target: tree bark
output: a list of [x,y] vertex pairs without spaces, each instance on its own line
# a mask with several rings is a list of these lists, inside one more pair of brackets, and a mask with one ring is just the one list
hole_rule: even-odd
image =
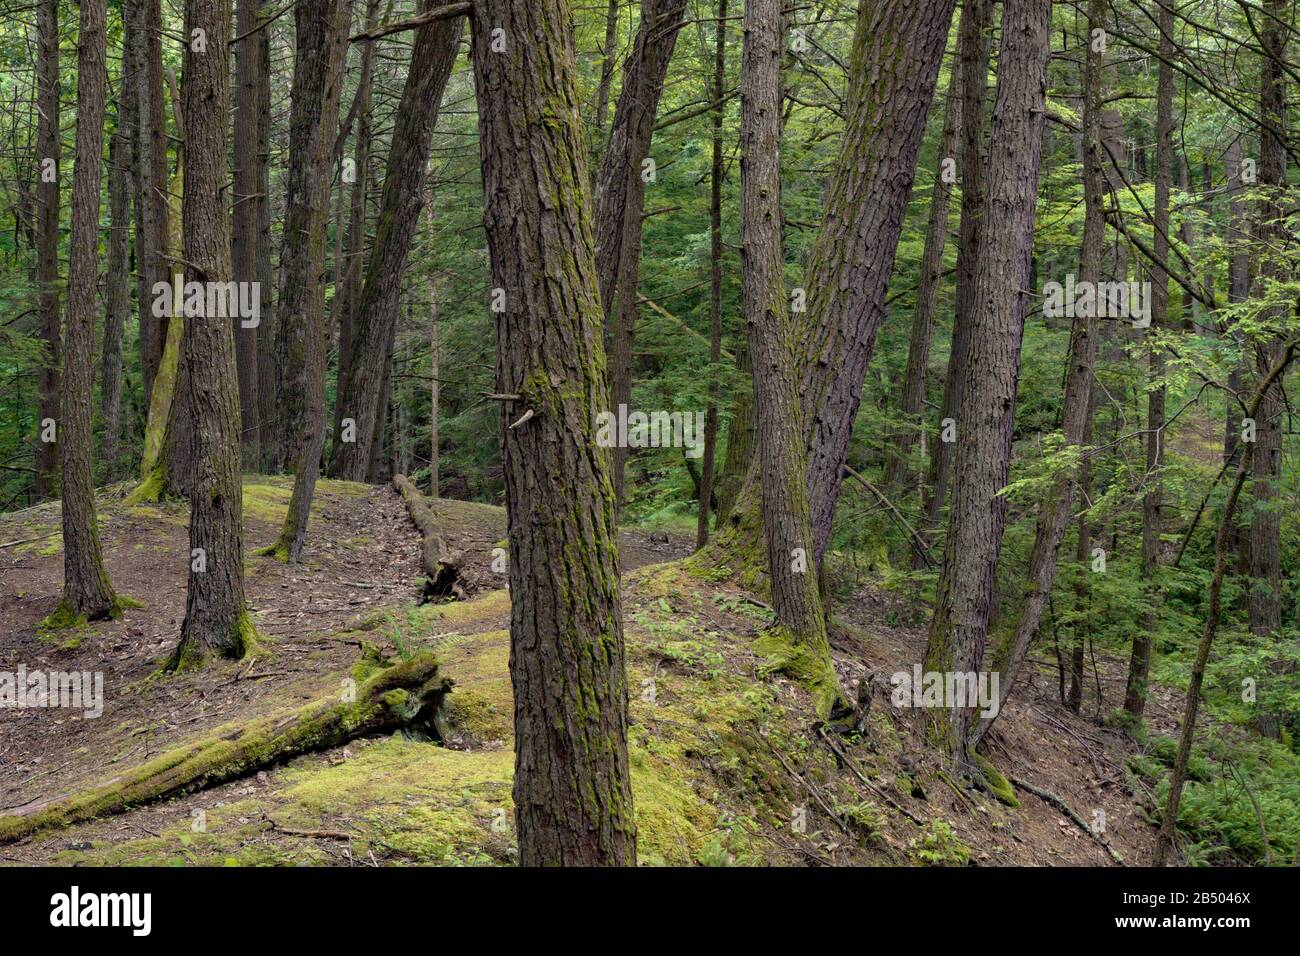
[[[1042,501],[1024,589],[1024,600],[1011,639],[998,649],[994,670],[1000,671],[999,696],[1004,702],[1013,688],[1040,623],[1054,584],[1059,547],[1071,517],[1081,474],[1069,474],[1053,484]],[[1105,221],[1105,179],[1102,158],[1102,108],[1104,55],[1092,41],[1093,30],[1104,29],[1105,0],[1089,0],[1087,31],[1081,42],[1085,49],[1082,80],[1084,133],[1082,146],[1085,210],[1079,280],[1096,290],[1101,280]],[[1090,314],[1080,315],[1081,309],[1074,309],[1062,407],[1061,430],[1067,446],[1082,446],[1090,419],[1091,387],[1098,340],[1100,303],[1095,296]],[[994,718],[982,719],[975,735],[977,743]]]
[[[1043,136],[1051,8],[1050,0],[1007,0],[1004,7],[998,81],[994,107],[986,196],[983,213],[984,235],[976,270],[970,319],[970,349],[960,390],[952,502],[944,560],[925,657],[925,671],[945,673],[980,673],[994,600],[994,581],[1005,522],[1006,499],[998,494],[1007,484],[1012,446],[1012,426],[1029,284],[1037,187]],[[950,720],[936,713],[934,724],[938,740],[964,767],[976,707],[952,705]]]
[[117,612],[117,599],[103,565],[94,498],[92,417],[93,333],[97,307],[96,294],[105,103],[106,57],[106,0],[81,0],[78,42],[77,116],[69,254],[67,338],[64,356],[63,409],[58,446],[61,453],[64,586],[61,609],[70,620],[103,618]]
[[110,229],[107,241],[106,306],[101,362],[100,402],[102,427],[100,457],[111,473],[118,453],[121,424],[122,349],[125,324],[131,309],[131,274],[129,248],[131,221],[130,201],[135,101],[133,63],[128,12],[124,10],[124,29],[122,62],[119,77],[114,134],[109,145],[109,195]]
[[[50,496],[57,482],[60,453],[57,430],[60,417],[61,316],[60,312],[58,247],[59,243],[60,171],[59,53],[58,0],[41,0],[37,10],[37,33],[39,50],[36,74],[38,123],[37,132],[37,158],[39,174],[36,199],[37,276],[41,335],[46,352],[39,376],[39,402],[33,494],[38,500]],[[55,422],[55,441],[47,441],[45,433],[48,422]]]
[[326,348],[330,331],[324,306],[325,252],[331,178],[330,164],[336,135],[350,8],[344,0],[301,0],[295,8],[296,46],[290,137],[290,159],[279,289],[276,348],[279,383],[277,394],[281,419],[277,432],[285,437],[274,452],[277,460],[292,468],[296,479],[279,539],[262,552],[292,564],[300,559],[324,443]]
[[522,865],[635,865],[636,836],[626,744],[627,697],[611,455],[596,441],[596,414],[608,408],[586,150],[579,112],[571,9],[565,0],[480,0],[472,20],[472,56],[477,93],[486,225],[493,287],[504,290],[504,311],[497,315],[497,391],[521,397],[502,404],[500,431],[509,530],[511,615],[511,669],[515,706],[516,759],[514,799]]
[[[242,38],[235,46],[236,60],[233,131],[234,185],[232,197],[232,264],[236,282],[251,284],[258,281],[258,260],[262,236],[259,226],[261,195],[263,157],[258,142],[260,84],[267,81],[268,64],[263,62],[260,36],[253,32],[258,25],[261,0],[236,0],[235,32]],[[244,470],[256,470],[260,465],[258,380],[258,327],[246,327],[240,322],[234,330],[241,414],[241,457]]]
[[[173,265],[164,255],[169,238],[168,207],[167,134],[165,116],[161,38],[162,24],[160,0],[141,0],[140,20],[143,61],[137,104],[139,115],[140,168],[137,181],[137,193],[143,197],[143,224],[145,236],[137,256],[137,267],[147,280],[144,287],[151,292],[157,282],[171,282]],[[142,311],[139,338],[140,356],[144,394],[150,396],[166,343],[168,319],[154,317],[151,311]]]
[[[649,155],[657,110],[668,67],[684,15],[687,0],[642,0],[640,22],[632,53],[627,60],[609,142],[598,177],[596,192],[596,257],[602,306],[608,327],[611,412],[617,414],[619,405],[630,406],[634,336],[638,307],[638,283],[646,173],[643,164]],[[615,493],[621,505],[624,495],[624,473],[628,449],[617,444],[613,451]]]
[[942,510],[947,502],[952,463],[953,442],[943,440],[943,422],[955,419],[961,405],[960,387],[965,380],[965,367],[969,346],[969,317],[972,310],[975,269],[983,234],[982,220],[986,180],[985,103],[987,97],[993,11],[992,0],[965,0],[959,34],[959,53],[962,95],[959,173],[962,190],[956,264],[956,301],[945,382],[939,417],[941,433],[932,444],[930,465],[923,499],[924,529],[937,529]]
[[[232,319],[198,315],[185,324],[183,360],[187,368],[191,422],[188,436],[189,456],[195,467],[190,504],[190,569],[181,638],[169,665],[177,668],[198,665],[210,656],[240,657],[256,637],[245,606],[242,540],[242,496],[239,437],[240,412]],[[229,214],[222,192],[226,184],[229,70],[227,41],[230,21],[228,0],[187,0],[186,37],[201,29],[207,38],[203,53],[185,44],[183,61],[185,81],[182,108],[186,141],[182,225],[187,281],[231,282]]]
[[[408,78],[398,107],[384,184],[378,229],[362,289],[353,311],[352,368],[338,399],[340,430],[335,434],[329,465],[330,477],[366,481],[371,451],[383,410],[379,403],[391,352],[389,344],[398,319],[403,273],[424,197],[424,185],[431,138],[443,92],[456,56],[462,26],[460,17],[438,21],[417,30]],[[343,441],[343,419],[355,422],[355,442]]]

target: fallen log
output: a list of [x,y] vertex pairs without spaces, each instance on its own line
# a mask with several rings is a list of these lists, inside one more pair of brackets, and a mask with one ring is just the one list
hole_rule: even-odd
[[321,699],[293,711],[269,715],[247,723],[219,728],[206,738],[169,751],[136,768],[96,786],[70,794],[31,801],[0,817],[0,845],[11,843],[42,830],[120,813],[143,804],[196,792],[255,772],[302,754],[340,745],[356,738],[381,734],[412,726],[431,726],[452,682],[439,674],[438,659],[428,652],[380,671],[350,693],[347,685],[339,696]]
[[405,475],[397,474],[392,478],[392,485],[403,497],[412,520],[422,535],[422,562],[426,580],[424,591],[424,600],[448,597],[464,598],[464,593],[459,581],[459,555],[448,552],[438,531],[436,520],[424,496]]

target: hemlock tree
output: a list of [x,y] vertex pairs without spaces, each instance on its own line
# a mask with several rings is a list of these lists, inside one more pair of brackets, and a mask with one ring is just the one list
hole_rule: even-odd
[[[239,431],[240,415],[233,326],[237,319],[199,314],[186,323],[183,352],[192,418],[187,439],[195,473],[190,501],[190,559],[185,616],[180,641],[168,665],[177,669],[199,664],[211,656],[240,657],[249,649],[256,635],[245,607]],[[187,283],[226,283],[232,281],[228,206],[225,202],[229,81],[228,29],[230,20],[228,0],[187,0],[185,37],[203,36],[201,47],[194,38],[184,46],[182,109],[186,142],[182,231]]]
[[118,601],[103,565],[94,498],[92,467],[93,440],[91,426],[94,321],[97,310],[96,294],[106,74],[106,0],[81,0],[78,45],[77,115],[68,280],[67,338],[64,354],[63,406],[59,440],[62,470],[62,520],[65,578],[60,612],[68,622],[106,617],[117,612]]
[[[993,585],[1005,522],[1006,499],[998,493],[1007,485],[1021,342],[1026,315],[1049,60],[1050,0],[1006,0],[1004,10],[983,222],[985,233],[976,270],[970,326],[970,348],[958,412],[952,504],[944,558],[924,661],[924,671],[968,673],[981,671],[993,602]],[[952,706],[951,717],[938,711],[934,721],[937,740],[964,769],[975,706]]]
[[509,533],[511,616],[511,673],[514,692],[516,752],[514,790],[520,861],[524,865],[635,865],[636,834],[627,751],[628,708],[611,454],[596,441],[596,414],[608,408],[585,139],[578,106],[571,8],[566,0],[480,0],[472,18],[472,58],[477,93],[486,231],[491,263],[491,284],[504,308],[497,315],[496,387],[503,396],[500,431]]
[[[350,368],[337,397],[336,427],[327,473],[332,477],[355,481],[366,481],[373,447],[388,403],[381,400],[399,313],[404,270],[420,215],[431,139],[445,87],[458,51],[463,19],[462,15],[434,21],[417,29],[410,67],[398,107],[384,181],[379,223],[360,294],[354,305],[350,350]],[[428,2],[425,11],[442,5]],[[357,168],[359,181],[365,171]]]
[[[36,74],[38,122],[36,144],[38,179],[36,194],[36,234],[38,301],[42,339],[47,353],[39,374],[39,404],[37,422],[35,473],[31,492],[38,500],[52,493],[56,481],[59,456],[57,441],[60,400],[61,324],[58,281],[59,210],[60,206],[59,57],[58,0],[41,0],[37,8],[37,40],[39,47]],[[51,422],[54,426],[53,436],[48,433]]]
[[338,118],[342,72],[347,50],[346,35],[350,6],[340,0],[303,0],[295,8],[296,45],[290,138],[290,157],[279,289],[276,346],[281,440],[272,455],[293,469],[295,480],[284,523],[277,541],[261,552],[295,564],[301,555],[324,444],[326,350],[329,334],[325,305],[325,246],[331,176],[330,164]]
[[818,714],[829,715],[840,697],[838,680],[830,660],[824,613],[818,587],[808,503],[807,460],[802,427],[803,416],[795,355],[797,330],[789,309],[783,271],[780,147],[781,121],[781,0],[746,0],[744,16],[744,43],[741,72],[741,238],[742,305],[753,372],[754,406],[762,487],[762,521],[777,626],[760,637],[756,647],[804,682],[813,694]]

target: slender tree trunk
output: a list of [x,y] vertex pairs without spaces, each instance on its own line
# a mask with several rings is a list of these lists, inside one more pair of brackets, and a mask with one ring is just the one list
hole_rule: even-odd
[[276,348],[280,377],[277,395],[282,420],[278,431],[286,437],[276,456],[292,468],[296,479],[279,539],[264,552],[292,564],[300,559],[324,443],[326,348],[329,332],[324,300],[325,256],[331,177],[330,164],[337,128],[350,8],[344,0],[301,0],[295,8],[296,48],[290,139],[290,163],[279,290]]
[[503,290],[505,310],[497,315],[497,391],[521,397],[502,404],[500,433],[509,530],[511,617],[511,669],[515,706],[516,762],[513,791],[522,865],[635,865],[636,836],[626,744],[627,697],[611,455],[596,440],[596,414],[608,408],[586,150],[579,112],[571,10],[566,0],[480,0],[472,20],[472,56],[476,86],[492,287]]
[[[1024,603],[1010,640],[999,648],[994,669],[1000,672],[999,696],[1004,702],[1014,686],[1036,633],[1053,587],[1060,544],[1068,526],[1076,498],[1079,474],[1069,474],[1053,484],[1041,502],[1039,518],[1025,585]],[[1082,148],[1084,176],[1085,214],[1079,280],[1094,289],[1100,288],[1105,222],[1105,185],[1101,113],[1102,108],[1104,55],[1092,40],[1093,31],[1104,28],[1105,0],[1089,0],[1082,81],[1084,130]],[[1092,309],[1074,308],[1062,409],[1061,430],[1067,445],[1082,446],[1090,417],[1091,387],[1098,342],[1100,301],[1094,296]],[[975,734],[977,742],[994,718],[982,719]]]
[[[160,0],[141,0],[140,20],[143,61],[138,97],[141,176],[137,183],[138,191],[143,197],[143,222],[145,238],[137,255],[137,266],[151,295],[156,283],[172,281],[172,264],[164,255],[169,239],[168,208],[167,134],[165,116],[161,36],[162,24]],[[139,338],[140,356],[144,394],[150,396],[166,343],[168,319],[155,317],[151,311],[142,311]]]
[[124,329],[131,307],[130,231],[131,227],[131,173],[135,96],[128,11],[123,11],[124,28],[122,62],[119,78],[114,134],[109,145],[109,194],[110,230],[107,242],[106,307],[101,362],[101,382],[100,393],[102,430],[100,456],[111,475],[118,452],[121,426],[122,354]]
[[[187,438],[195,471],[190,503],[190,561],[185,618],[171,667],[195,666],[212,655],[239,657],[248,650],[255,634],[244,603],[244,564],[242,548],[242,496],[239,437],[240,416],[233,319],[199,315],[187,323],[183,342],[192,422]],[[190,43],[185,45],[183,62],[185,81],[182,106],[186,146],[183,216],[183,253],[189,282],[231,282],[229,211],[222,192],[226,184],[229,72],[227,41],[230,21],[228,0],[188,0],[185,21],[186,37],[201,29],[207,38],[204,52],[196,52]]]
[[[1195,733],[1202,683],[1221,614],[1222,587],[1229,560],[1227,545],[1229,531],[1242,489],[1253,467],[1252,460],[1257,451],[1256,443],[1244,443],[1244,449],[1220,519],[1215,541],[1215,564],[1210,586],[1205,627],[1193,662],[1181,725],[1180,743],[1171,773],[1169,789],[1153,853],[1152,866],[1164,866],[1174,846],[1174,837],[1181,798]],[[1294,357],[1297,343],[1289,341],[1283,347],[1275,363],[1261,378],[1254,392],[1246,404],[1246,418],[1259,414],[1265,393],[1280,380]]]
[[77,117],[69,255],[67,337],[64,359],[64,390],[59,448],[61,452],[64,585],[61,609],[70,620],[102,618],[117,613],[117,599],[103,565],[94,498],[92,417],[93,333],[97,308],[96,294],[105,103],[106,57],[106,0],[81,0],[78,45]]
[[[233,130],[234,184],[232,199],[232,261],[235,281],[252,285],[258,281],[259,244],[262,237],[258,221],[263,159],[258,146],[258,125],[260,84],[266,81],[267,64],[263,62],[260,36],[253,32],[258,25],[261,0],[236,0],[235,34],[243,37],[235,46],[236,61]],[[247,327],[241,322],[234,329],[241,413],[241,453],[243,468],[254,471],[260,465],[258,380],[258,326]],[[258,299],[259,315],[261,302],[259,289]]]
[[[959,36],[959,52],[962,98],[959,173],[962,192],[956,266],[956,301],[947,369],[940,411],[940,434],[931,447],[931,457],[923,504],[925,528],[938,529],[941,512],[947,502],[954,443],[945,436],[945,423],[955,420],[962,403],[959,389],[965,380],[965,365],[969,348],[969,317],[972,310],[975,268],[983,236],[982,219],[986,177],[985,118],[993,13],[992,0],[964,0]],[[923,563],[918,554],[914,562]]]
[[742,299],[752,365],[763,507],[762,516],[777,628],[760,638],[757,648],[810,686],[819,716],[827,717],[841,696],[831,661],[813,551],[807,489],[807,463],[800,404],[795,325],[790,313],[783,273],[780,148],[781,114],[781,0],[747,0],[744,14],[745,40],[741,71]]
[[[417,30],[410,69],[398,108],[383,189],[378,230],[360,295],[353,310],[355,322],[351,344],[351,372],[341,387],[338,409],[341,428],[334,438],[329,467],[330,476],[357,481],[366,480],[371,449],[384,411],[378,403],[390,356],[388,345],[398,318],[403,273],[424,198],[424,185],[431,138],[443,92],[457,53],[462,26],[459,17],[436,22]],[[341,440],[353,432],[344,425],[350,419],[355,425],[354,441]]]
[[[46,354],[39,376],[39,405],[33,495],[39,500],[50,495],[58,482],[60,409],[61,321],[58,283],[59,277],[60,136],[58,0],[40,0],[37,10],[37,34],[39,50],[36,74],[38,122],[37,131],[38,172],[36,233],[40,326]],[[53,436],[47,431],[53,425]]]
[[603,52],[601,78],[598,86],[597,97],[596,130],[598,142],[603,140],[613,77],[616,67],[616,61],[620,0],[609,0],[606,17],[606,28]]
[[[609,368],[611,411],[617,414],[619,406],[630,406],[634,336],[638,307],[638,280],[642,233],[643,203],[647,179],[655,174],[646,168],[658,105],[687,0],[642,0],[640,21],[634,47],[624,69],[623,84],[615,112],[609,145],[596,183],[596,255],[602,305],[609,327]],[[624,497],[624,473],[628,450],[620,444],[613,449],[615,491],[621,505]]]
[[[436,269],[431,269],[427,278],[429,299],[431,376],[430,381],[430,497],[439,498],[439,473],[440,467],[439,444],[440,372],[439,308]],[[435,242],[433,205],[428,205],[428,223],[430,246]]]
[[705,443],[698,499],[696,549],[702,548],[709,538],[711,504],[713,500],[717,434],[718,428],[719,366],[721,355],[722,319],[722,254],[721,221],[723,166],[723,127],[725,108],[721,103],[725,81],[727,0],[718,0],[717,12],[718,20],[715,26],[714,70],[711,94],[716,105],[712,113],[710,197],[710,375],[705,430]]
[[926,378],[939,284],[947,236],[951,194],[954,179],[945,172],[949,163],[954,164],[961,110],[960,71],[954,68],[947,92],[936,173],[931,190],[930,212],[920,267],[920,279],[913,316],[907,361],[898,411],[899,427],[890,445],[887,458],[886,487],[892,491],[903,489],[914,483],[909,463],[914,436],[925,425],[923,417]]
[[[1228,303],[1237,306],[1248,299],[1250,284],[1250,235],[1241,170],[1243,159],[1241,140],[1239,135],[1231,143],[1224,156],[1228,202],[1227,240],[1229,249],[1228,266]],[[1231,469],[1235,469],[1240,451],[1239,447],[1242,428],[1241,409],[1233,397],[1226,400],[1223,461]],[[1243,538],[1241,525],[1238,521],[1229,528],[1228,550],[1232,553],[1241,553],[1244,559],[1249,554],[1248,539]],[[1242,362],[1230,371],[1228,386],[1234,397],[1243,389],[1247,372],[1246,363]],[[1226,334],[1240,342],[1241,336],[1229,329]]]
[[[982,244],[976,270],[969,330],[970,348],[960,392],[952,502],[944,560],[925,657],[925,671],[980,673],[994,600],[994,581],[1005,522],[1006,499],[998,494],[1007,484],[1012,446],[1012,429],[1023,329],[1027,309],[1038,175],[1042,148],[1051,8],[1050,0],[1007,0],[1004,7],[998,81],[993,116]],[[951,722],[937,714],[935,724],[939,741],[964,765],[975,708],[952,703]]]
[[[274,279],[271,262],[272,244],[270,221],[270,159],[271,137],[270,86],[270,32],[274,27],[268,23],[254,35],[260,46],[259,60],[265,67],[258,78],[257,91],[257,134],[256,147],[260,158],[257,197],[255,201],[258,234],[256,270],[261,294],[261,324],[258,330],[257,340],[259,428],[258,441],[261,470],[271,471],[271,451],[275,445],[279,426],[275,391],[276,377],[274,350],[277,326],[273,297]],[[267,19],[267,12],[265,6],[259,9],[259,26]]]

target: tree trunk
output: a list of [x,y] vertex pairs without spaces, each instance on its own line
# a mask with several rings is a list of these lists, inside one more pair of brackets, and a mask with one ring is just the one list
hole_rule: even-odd
[[[193,667],[213,655],[240,657],[256,637],[244,603],[244,565],[242,547],[242,496],[239,437],[240,412],[232,319],[201,316],[188,321],[183,342],[192,422],[187,439],[195,471],[190,503],[190,565],[185,616],[179,643],[170,662],[172,667]],[[185,81],[182,108],[186,140],[184,176],[183,253],[189,282],[231,282],[228,208],[222,194],[226,181],[229,70],[227,41],[230,22],[228,0],[187,0],[185,36],[201,29],[206,36],[206,50],[198,53],[186,43],[183,60]]]
[[500,433],[509,530],[511,617],[511,669],[515,706],[516,760],[513,790],[522,865],[635,865],[636,836],[626,744],[627,697],[611,455],[597,442],[595,415],[608,408],[586,150],[578,106],[571,11],[565,0],[479,0],[473,19],[472,55],[477,95],[491,285],[504,291],[504,311],[497,315],[497,391],[521,397],[502,404]]
[[715,26],[714,71],[711,93],[715,106],[712,112],[710,199],[710,371],[702,474],[698,491],[696,549],[702,548],[709,538],[711,504],[713,500],[717,434],[718,428],[719,366],[721,355],[722,319],[722,248],[721,227],[723,164],[723,128],[725,108],[722,102],[725,81],[727,0],[718,0],[717,13],[718,20]]
[[[925,657],[925,671],[945,673],[980,673],[994,599],[994,581],[1005,522],[1006,499],[998,494],[1007,484],[1012,446],[1012,429],[1023,329],[1027,309],[1037,186],[1043,135],[1051,7],[1049,0],[1007,0],[1004,7],[998,81],[993,116],[982,244],[976,270],[969,329],[970,347],[960,391],[952,502],[944,560]],[[964,766],[975,706],[952,706],[950,721],[936,714],[935,726],[939,740]]]
[[[129,32],[129,25],[124,30],[122,63],[119,78],[114,134],[109,145],[109,194],[110,230],[107,242],[106,306],[101,363],[101,383],[100,392],[102,428],[100,458],[111,474],[118,454],[121,419],[122,352],[124,328],[131,309],[131,274],[129,248],[131,221],[130,200],[135,98]],[[124,11],[124,21],[130,16]]]
[[324,442],[326,348],[329,332],[324,300],[325,252],[331,178],[330,164],[336,135],[350,8],[344,0],[301,0],[295,8],[296,48],[290,138],[290,158],[279,290],[276,348],[279,383],[277,394],[281,419],[277,432],[284,436],[275,453],[277,460],[292,468],[296,479],[279,540],[261,552],[295,564],[301,555]]
[[[141,0],[140,20],[144,62],[141,74],[137,104],[139,115],[140,168],[137,181],[137,193],[143,196],[143,223],[145,238],[137,255],[137,267],[147,280],[144,287],[152,292],[155,284],[172,280],[172,262],[164,257],[169,238],[168,205],[167,136],[163,88],[164,84],[161,41],[162,21],[160,0]],[[150,310],[141,313],[139,344],[144,394],[150,396],[166,343],[168,319],[154,317]]]
[[[439,310],[437,283],[437,271],[431,269],[427,279],[428,283],[430,330],[429,334],[431,365],[430,388],[430,497],[439,498],[439,472],[440,468],[439,443],[440,377],[440,346],[438,322]],[[433,208],[431,202],[428,208],[429,238],[431,247],[435,241]]]
[[[384,184],[378,230],[354,316],[351,371],[338,396],[340,428],[335,435],[329,467],[331,477],[357,481],[366,480],[371,450],[384,409],[379,402],[390,356],[389,345],[398,318],[403,273],[424,197],[424,185],[431,138],[443,92],[457,53],[461,26],[460,18],[451,18],[417,29],[410,68],[397,111]],[[341,440],[352,431],[343,425],[350,418],[355,424],[354,442]],[[359,179],[364,178],[364,169],[357,169]]]
[[[261,0],[236,0],[235,34],[243,37],[235,47],[236,60],[233,132],[234,182],[232,198],[232,263],[235,281],[252,285],[258,281],[259,244],[262,238],[259,226],[263,157],[258,146],[258,129],[260,84],[267,81],[268,64],[263,62],[260,35],[252,32],[258,25]],[[241,415],[241,456],[244,470],[256,470],[260,464],[258,379],[258,327],[238,323],[234,329]],[[259,319],[261,299],[258,292]]]
[[[1281,517],[1277,488],[1281,467],[1283,417],[1286,412],[1281,380],[1265,392],[1255,423],[1255,448],[1249,494],[1251,499],[1249,582],[1247,605],[1251,633],[1269,635],[1281,629]],[[1261,256],[1259,295],[1268,296],[1271,283],[1284,280],[1286,268],[1275,251],[1285,246],[1288,235],[1280,195],[1286,184],[1287,151],[1286,82],[1282,64],[1286,51],[1285,19],[1287,5],[1281,0],[1271,0],[1263,40],[1266,51],[1261,74],[1259,182],[1265,194],[1259,205],[1258,239],[1265,250]],[[1276,361],[1284,345],[1280,330],[1287,323],[1288,306],[1275,304],[1260,318],[1270,329],[1269,337],[1255,345],[1255,366],[1261,380]]]
[[789,308],[783,273],[780,147],[781,115],[781,0],[747,0],[744,15],[745,40],[741,74],[742,302],[752,366],[762,492],[762,519],[777,627],[759,638],[756,648],[809,687],[819,716],[826,718],[842,700],[831,659],[816,572],[808,501],[806,448],[803,435],[796,330]]
[[106,0],[81,0],[78,45],[77,117],[69,255],[67,337],[64,356],[63,409],[59,442],[62,471],[62,522],[65,577],[61,610],[70,621],[105,618],[117,612],[117,599],[103,565],[94,498],[92,414],[93,334],[97,307],[96,294],[105,103],[106,57]]
[[[61,331],[58,248],[59,242],[60,169],[59,54],[58,0],[41,0],[37,9],[37,31],[39,50],[36,74],[38,122],[37,133],[37,155],[38,169],[36,237],[41,338],[46,352],[39,376],[39,405],[33,493],[37,500],[50,496],[58,480],[60,399]],[[49,423],[54,423],[53,440],[47,440]]]
[[[1059,549],[1073,510],[1080,475],[1071,473],[1053,484],[1043,499],[1025,584],[1024,602],[1011,639],[999,649],[994,669],[1000,672],[999,697],[1004,702],[1011,691],[1036,633],[1053,587]],[[1089,0],[1082,83],[1084,132],[1082,145],[1085,209],[1079,280],[1096,290],[1101,280],[1105,221],[1105,179],[1102,158],[1102,108],[1104,55],[1092,41],[1092,31],[1102,28],[1106,0]],[[1100,303],[1095,296],[1089,315],[1079,315],[1083,309],[1074,309],[1062,407],[1061,431],[1068,446],[1082,446],[1090,417],[1091,387],[1098,340]],[[985,718],[978,727],[976,740],[982,737],[993,718]]]
[[913,484],[909,460],[915,434],[925,425],[923,415],[926,379],[937,296],[947,236],[952,180],[944,171],[945,164],[954,162],[961,110],[960,72],[954,68],[948,87],[937,166],[930,197],[930,212],[920,267],[920,277],[913,317],[908,354],[898,413],[898,430],[888,449],[885,487],[891,494]]
[[601,78],[598,86],[597,97],[596,130],[598,142],[604,138],[604,130],[607,117],[612,81],[616,66],[616,54],[620,0],[609,0],[606,17],[606,28],[603,52]]
[[[630,406],[634,336],[638,307],[638,283],[644,192],[649,174],[643,164],[648,159],[658,105],[687,0],[642,0],[640,23],[632,52],[627,61],[609,142],[598,177],[596,192],[596,256],[602,307],[608,326],[611,411],[617,415],[619,406]],[[624,471],[628,450],[619,443],[613,450],[615,492],[621,506],[624,495]]]
[[[259,427],[258,444],[261,470],[271,471],[271,450],[275,445],[279,426],[275,392],[276,372],[274,358],[274,344],[276,336],[276,320],[273,296],[274,280],[271,263],[272,243],[270,223],[270,159],[271,137],[270,88],[270,33],[273,27],[267,23],[254,35],[260,46],[259,61],[265,67],[258,79],[257,98],[257,134],[256,147],[260,158],[259,169],[258,198],[254,201],[257,212],[257,279],[260,286],[262,324],[258,328],[257,342]],[[267,20],[266,10],[263,6],[259,11],[259,26]]]
[[[993,16],[992,0],[965,0],[959,34],[959,52],[962,98],[959,173],[962,190],[956,266],[956,300],[945,383],[939,416],[940,434],[931,447],[931,457],[923,503],[925,529],[937,529],[948,495],[954,442],[945,439],[944,422],[954,421],[961,406],[960,388],[965,379],[965,366],[969,345],[969,317],[972,310],[975,268],[984,233],[982,221],[986,175],[985,114]],[[914,566],[922,562],[918,554]]]

